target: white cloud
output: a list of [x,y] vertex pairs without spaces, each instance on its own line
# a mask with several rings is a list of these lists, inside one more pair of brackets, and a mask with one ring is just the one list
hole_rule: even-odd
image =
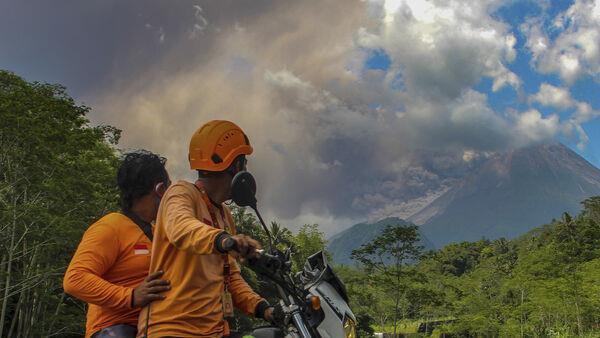
[[[577,145],[579,149],[584,150],[589,140],[590,139],[581,125],[596,118],[600,117],[600,111],[593,109],[589,103],[579,101],[572,98],[567,88],[557,87],[543,82],[538,92],[530,97],[530,101],[534,102],[538,102],[547,107],[553,107],[562,110],[575,108],[573,114],[566,120],[560,123],[559,131],[555,129],[554,121],[547,121],[543,123],[533,123],[541,118],[535,110],[526,113],[527,117],[521,124],[527,125],[531,128],[524,128],[523,130],[531,129],[535,130],[533,139],[536,139],[535,135],[554,135],[558,131],[568,136],[572,136],[573,129],[577,135]],[[536,128],[531,126],[536,124]]]
[[508,70],[505,64],[514,60],[516,53],[514,46],[516,42],[507,25],[493,18],[491,12],[496,6],[496,2],[484,1],[464,1],[388,0],[383,3],[384,13],[382,24],[375,30],[362,30],[359,41],[364,47],[384,49],[392,59],[392,70],[400,77],[410,93],[436,99],[456,98],[464,90],[476,84],[482,76],[493,78],[493,91],[508,85],[518,88],[521,82],[517,75]]
[[476,153],[474,151],[470,150],[465,150],[462,157],[465,162],[469,162],[475,158],[476,157]]
[[578,140],[577,146],[580,150],[584,150],[587,145],[589,138],[582,126],[583,124],[599,117],[600,117],[600,110],[594,110],[588,103],[582,102],[576,102],[576,110],[574,114],[571,118],[569,122],[574,128],[576,131],[579,139]]
[[578,0],[564,12],[559,14],[553,21],[553,26],[561,31],[553,40],[544,32],[544,20],[534,19],[524,24],[521,28],[527,37],[527,46],[532,54],[535,67],[542,73],[557,73],[565,81],[570,84],[586,74],[597,78],[600,74],[600,1]]
[[575,124],[575,128],[579,136],[579,141],[577,144],[578,149],[584,151],[589,141],[589,138],[587,134],[584,130],[582,126],[577,124],[576,126]]
[[188,38],[193,39],[197,38],[199,34],[202,34],[204,30],[208,27],[209,23],[205,16],[203,15],[204,11],[201,6],[197,5],[193,5],[195,22],[194,23],[189,33]]
[[556,136],[560,130],[560,126],[559,117],[554,114],[545,117],[538,111],[534,109],[531,109],[523,113],[519,114],[516,120],[516,129],[519,133],[518,136],[526,138],[521,142],[526,143],[537,143],[550,140]]
[[577,102],[577,108],[573,118],[574,121],[580,124],[590,121],[598,117],[600,117],[600,111],[596,110],[595,110],[587,103],[581,102]]
[[553,107],[558,108],[564,110],[572,107],[575,105],[575,101],[572,98],[567,88],[559,87],[554,86],[547,83],[541,83],[538,93],[532,95],[530,99],[534,102],[538,102],[545,106]]
[[161,44],[165,42],[166,36],[165,32],[163,27],[159,27],[158,33],[158,40]]

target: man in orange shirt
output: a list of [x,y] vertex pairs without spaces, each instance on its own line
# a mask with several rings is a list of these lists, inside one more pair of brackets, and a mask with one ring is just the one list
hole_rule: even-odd
[[153,301],[165,299],[161,292],[170,289],[168,281],[159,279],[163,272],[157,271],[149,275],[151,241],[153,236],[151,222],[155,220],[160,199],[171,182],[164,166],[165,159],[146,151],[126,154],[117,174],[122,213],[111,213],[101,218],[87,229],[69,266],[64,277],[63,284],[65,292],[88,303],[88,308],[85,337],[101,338],[106,337],[114,337],[127,338],[136,336],[140,308]]
[[231,198],[231,180],[236,173],[245,169],[246,161],[245,156],[251,154],[253,150],[245,133],[234,123],[227,121],[210,121],[195,132],[190,143],[189,158],[191,169],[198,171],[199,178],[195,183],[180,181],[172,185],[164,195],[158,212],[150,271],[164,270],[164,278],[171,281],[173,288],[165,293],[167,299],[148,305],[140,314],[138,325],[138,337],[198,337],[221,338],[230,334],[227,318],[232,316],[234,306],[250,315],[271,321],[273,308],[250,288],[241,276],[238,264],[224,249],[226,241],[235,241],[242,256],[252,256],[260,246],[258,242],[244,235],[237,235],[230,211],[224,202]]

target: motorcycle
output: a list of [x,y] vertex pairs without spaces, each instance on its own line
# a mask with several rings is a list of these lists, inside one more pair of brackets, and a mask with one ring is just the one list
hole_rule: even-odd
[[[259,275],[272,281],[276,286],[279,297],[279,304],[275,306],[274,315],[279,326],[257,328],[252,333],[252,337],[261,338],[356,338],[356,318],[348,304],[348,296],[344,285],[327,262],[326,257],[322,251],[315,253],[308,258],[302,271],[293,276],[291,270],[291,254],[289,248],[284,252],[274,248],[272,244],[272,237],[257,208],[256,191],[256,183],[253,177],[249,172],[244,171],[236,174],[232,181],[232,199],[238,206],[245,207],[249,206],[254,210],[269,240],[269,246],[268,251],[260,250],[256,258],[247,260],[248,267]],[[235,250],[235,241],[226,242],[227,249]]]

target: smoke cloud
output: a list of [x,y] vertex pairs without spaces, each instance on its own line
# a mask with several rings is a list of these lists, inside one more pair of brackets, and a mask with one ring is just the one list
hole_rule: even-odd
[[[70,79],[93,110],[91,117],[94,123],[115,125],[123,130],[123,148],[146,148],[166,156],[172,177],[193,180],[194,174],[188,169],[187,148],[190,135],[201,125],[210,119],[230,119],[246,130],[255,149],[248,166],[258,179],[260,205],[267,215],[289,226],[317,222],[330,234],[354,222],[391,216],[407,217],[441,193],[489,153],[551,140],[562,133],[577,131],[581,121],[588,121],[598,114],[588,106],[581,106],[574,117],[563,122],[554,114],[544,115],[535,110],[497,112],[491,107],[486,94],[473,89],[483,78],[491,80],[493,92],[507,87],[521,94],[522,80],[507,67],[516,57],[515,38],[509,26],[492,14],[504,3],[497,1],[383,1],[312,0],[306,1],[165,1],[100,2],[92,13],[81,4],[61,9],[78,18],[75,23],[59,23],[51,20],[57,6],[41,5],[50,14],[32,22],[41,30],[51,26],[58,35],[78,29],[91,35],[71,33],[81,52],[90,54],[90,61],[77,65],[95,76]],[[65,58],[56,60],[56,66],[68,69],[67,63],[75,58],[70,41],[61,41],[57,49],[64,50]],[[390,66],[373,69],[365,64],[375,51],[388,57]],[[548,98],[548,86],[529,101],[560,105]],[[111,63],[96,61],[98,52],[110,55]],[[22,15],[32,8],[21,4],[13,9]],[[533,39],[537,25],[525,27]],[[564,107],[582,104],[571,100]]]

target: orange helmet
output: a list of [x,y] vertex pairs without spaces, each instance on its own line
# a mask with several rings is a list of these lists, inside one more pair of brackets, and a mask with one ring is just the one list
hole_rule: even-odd
[[217,172],[226,170],[238,155],[250,155],[253,150],[246,135],[240,127],[230,121],[220,120],[214,120],[205,124],[197,130],[192,136],[189,148],[189,156],[190,168],[194,170],[199,170]]

